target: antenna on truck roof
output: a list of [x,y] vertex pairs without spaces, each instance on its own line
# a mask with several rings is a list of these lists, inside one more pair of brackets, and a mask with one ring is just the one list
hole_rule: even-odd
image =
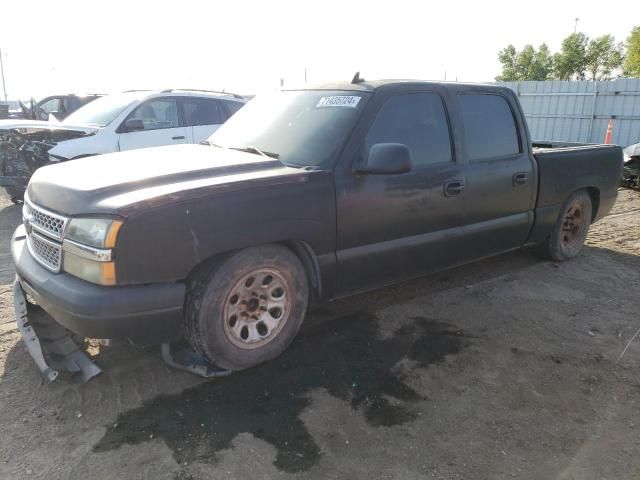
[[360,78],[360,71],[356,72],[352,80],[351,79],[351,84],[356,84],[364,82],[365,80],[364,78]]

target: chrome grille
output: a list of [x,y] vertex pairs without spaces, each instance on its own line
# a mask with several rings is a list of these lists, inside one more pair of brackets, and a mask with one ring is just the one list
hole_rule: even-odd
[[27,232],[27,244],[30,252],[34,259],[46,268],[54,272],[60,272],[62,263],[62,246],[61,242],[63,238],[65,228],[69,219],[32,204],[25,194],[23,210],[23,219]]
[[62,240],[64,232],[68,219],[64,217],[45,210],[39,207],[34,206],[25,199],[23,213],[25,217],[34,229],[44,234],[59,240]]
[[37,233],[32,232],[27,238],[28,245],[31,253],[37,261],[47,268],[55,272],[59,272],[60,270],[62,257],[62,250],[61,245],[46,239]]

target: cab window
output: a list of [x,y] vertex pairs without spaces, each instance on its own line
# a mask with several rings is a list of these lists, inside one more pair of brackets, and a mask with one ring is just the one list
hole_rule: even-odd
[[510,107],[505,98],[499,95],[491,94],[461,94],[459,97],[464,126],[467,150],[470,161],[479,161],[503,157],[520,153],[520,145],[514,118]]
[[398,143],[406,145],[410,150],[414,166],[426,165],[452,161],[452,153],[450,136],[447,117],[441,97],[434,93],[413,93],[394,96],[388,99],[379,112],[366,137],[365,144],[365,155],[368,155],[372,146],[379,143]]

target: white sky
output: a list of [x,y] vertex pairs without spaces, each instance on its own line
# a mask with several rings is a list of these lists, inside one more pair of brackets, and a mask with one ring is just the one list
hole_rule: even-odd
[[537,45],[545,41],[555,52],[564,37],[573,32],[575,17],[579,17],[578,29],[592,37],[610,33],[622,42],[635,24],[640,24],[640,0],[604,1],[600,0],[458,1],[312,1],[148,1],[0,0],[0,47],[5,67],[6,87],[10,99],[58,93],[99,91],[108,93],[125,89],[183,87],[221,89],[243,93],[253,93],[278,86],[280,77],[285,79],[285,86],[301,86],[306,66],[309,82],[350,79],[358,69],[365,78],[401,78],[444,79],[466,81],[491,81],[501,71],[496,53],[510,42],[520,49],[526,43]]

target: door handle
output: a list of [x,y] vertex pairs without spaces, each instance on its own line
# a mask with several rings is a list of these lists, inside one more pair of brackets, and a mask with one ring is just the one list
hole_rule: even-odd
[[447,197],[455,196],[460,194],[465,190],[465,185],[463,181],[453,181],[444,184],[444,195]]
[[184,134],[179,136],[174,136],[173,135],[172,140],[184,140],[185,138]]
[[523,185],[527,183],[528,179],[528,176],[526,172],[518,172],[513,175],[512,180],[513,186]]

